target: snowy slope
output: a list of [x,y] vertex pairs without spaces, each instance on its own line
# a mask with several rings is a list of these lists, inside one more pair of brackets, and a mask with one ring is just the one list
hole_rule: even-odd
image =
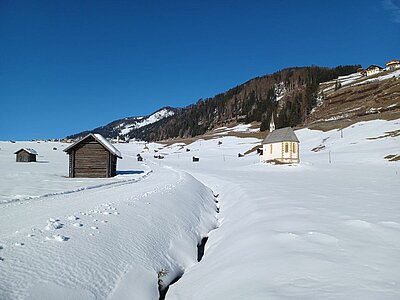
[[[0,299],[131,299],[133,294],[139,299],[158,299],[158,273],[164,270],[162,280],[165,285],[196,262],[197,254],[196,246],[205,235],[216,226],[214,198],[211,191],[188,174],[151,164],[144,165],[135,161],[137,153],[141,151],[143,144],[121,146],[124,158],[118,168],[120,174],[114,179],[94,179],[90,180],[62,178],[60,169],[57,175],[40,168],[46,163],[15,163],[14,156],[4,155],[0,161],[2,166],[17,167],[24,180],[15,182],[26,193],[35,196],[57,190],[57,195],[23,199],[0,204]],[[54,170],[63,165],[65,153],[45,152],[45,145],[36,148],[48,165],[55,163]],[[0,186],[3,195],[10,194],[6,199],[12,199],[15,192],[2,182]],[[88,188],[72,191],[71,187],[78,186],[77,181]],[[0,143],[1,151],[8,152],[9,143]],[[62,184],[66,192],[62,193]],[[43,191],[49,185],[49,191]],[[31,175],[26,176],[24,170]]]
[[129,117],[122,119],[117,120],[110,123],[104,126],[98,127],[94,129],[89,131],[85,131],[75,134],[71,135],[66,138],[71,139],[78,139],[86,136],[89,132],[101,134],[106,138],[111,140],[118,139],[121,137],[126,139],[135,138],[135,130],[142,128],[160,121],[166,118],[173,116],[177,110],[173,108],[169,107],[165,107],[147,116],[141,116]]
[[[61,177],[67,174],[65,154],[43,148],[55,145],[26,143],[20,145],[0,143],[0,165],[15,177],[0,182],[0,190],[4,204],[0,204],[0,299],[144,299],[158,299],[157,272],[168,270],[161,280],[167,285],[177,274],[184,276],[169,288],[167,299],[400,299],[400,202],[400,164],[383,159],[390,154],[399,154],[400,136],[394,132],[400,130],[400,120],[390,121],[375,120],[356,124],[341,131],[334,130],[326,132],[305,129],[295,131],[300,140],[301,163],[297,165],[262,165],[255,153],[240,158],[236,155],[256,146],[261,141],[253,138],[224,137],[212,140],[199,140],[189,145],[177,144],[164,147],[159,144],[149,144],[150,153],[141,153],[145,160],[143,164],[135,161],[135,155],[143,150],[144,144],[134,143],[117,145],[124,158],[118,162],[119,175],[115,179],[78,180]],[[49,162],[21,164],[14,162],[13,147],[33,147],[39,154],[39,160]],[[196,245],[207,233],[209,237],[202,262],[196,262]],[[52,196],[14,199],[17,194],[40,196],[51,192],[59,194]],[[217,215],[212,191],[219,194]],[[153,158],[155,148],[165,159]],[[192,156],[200,157],[200,162],[192,163]],[[20,175],[24,180],[16,180]]]
[[372,78],[369,76],[364,78],[360,73],[355,73],[345,76],[340,76],[336,79],[331,81],[321,83],[322,91],[327,92],[334,91],[337,83],[340,83],[341,87],[350,86],[354,86],[366,84],[372,82],[386,80],[392,78],[396,78],[400,76],[400,70],[391,70],[393,71],[388,71],[383,74],[385,75],[373,76]]
[[[358,124],[344,130],[342,139],[339,131],[322,132],[305,129],[297,132],[301,142],[301,164],[296,166],[261,165],[255,155],[241,158],[236,155],[252,145],[253,139],[222,138],[222,145],[217,146],[216,141],[203,141],[187,146],[201,159],[198,164],[191,163],[189,155],[183,153],[166,156],[165,164],[188,171],[215,191],[220,193],[220,227],[211,233],[203,260],[185,273],[181,280],[171,287],[167,299],[357,299],[398,299],[400,295],[398,287],[400,283],[400,222],[398,197],[400,193],[400,167],[398,163],[384,161],[384,155],[398,153],[399,138],[366,139],[381,136],[387,131],[400,129],[400,120],[392,122],[378,121]],[[316,153],[310,150],[322,144],[324,139],[326,148]],[[329,164],[329,151],[332,156]]]
[[117,127],[120,131],[121,136],[122,135],[128,135],[132,130],[140,128],[144,126],[152,124],[161,120],[167,117],[173,116],[174,115],[174,111],[164,108],[146,117],[138,117],[135,123],[131,124],[127,124],[123,123]]

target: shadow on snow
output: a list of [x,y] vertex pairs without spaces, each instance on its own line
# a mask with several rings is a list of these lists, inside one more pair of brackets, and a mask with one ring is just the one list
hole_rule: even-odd
[[117,175],[128,175],[141,174],[145,172],[143,171],[127,170],[126,170],[122,170],[124,171],[117,171]]

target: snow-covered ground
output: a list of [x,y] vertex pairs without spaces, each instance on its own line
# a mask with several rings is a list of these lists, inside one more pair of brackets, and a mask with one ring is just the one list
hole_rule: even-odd
[[393,78],[398,78],[400,75],[400,70],[395,70],[385,75],[380,75],[380,76],[364,80],[364,81],[354,84],[355,85],[359,85],[376,81],[381,81]]
[[[50,142],[18,142],[14,143],[6,142],[0,142],[0,159],[1,169],[5,170],[0,177],[0,203],[3,203],[34,198],[40,196],[74,192],[78,190],[94,188],[106,185],[111,185],[119,183],[139,180],[151,170],[148,166],[136,164],[136,153],[144,146],[138,145],[133,149],[126,152],[123,159],[118,161],[119,166],[118,171],[119,175],[114,178],[108,179],[79,178],[73,179],[67,178],[68,174],[68,155],[62,150],[71,145],[66,143]],[[29,147],[35,150],[38,154],[36,163],[16,163],[14,152],[25,147]]]
[[258,132],[260,131],[259,128],[250,128],[253,126],[250,124],[239,124],[237,125],[229,128],[224,126],[225,127],[220,127],[213,130],[218,133],[213,134],[215,135],[222,135],[227,134],[231,132]]
[[[400,162],[389,162],[383,158],[390,154],[399,154],[400,137],[385,136],[385,132],[400,130],[400,121],[376,121],[359,123],[340,131],[321,132],[304,129],[296,132],[300,140],[300,165],[262,165],[255,153],[239,158],[238,154],[256,146],[261,140],[226,137],[213,140],[199,140],[187,146],[173,145],[160,150],[165,159],[155,159],[153,150],[161,148],[159,144],[149,144],[150,153],[143,153],[144,165],[134,161],[135,155],[143,149],[143,144],[116,144],[124,158],[118,162],[118,170],[127,170],[113,179],[90,179],[88,183],[76,183],[75,179],[63,178],[67,173],[66,154],[51,150],[46,151],[31,143],[20,144],[0,143],[0,162],[2,169],[26,179],[0,181],[0,190],[4,204],[0,204],[0,299],[63,299],[157,299],[157,274],[168,273],[160,279],[166,284],[179,274],[184,276],[168,290],[167,299],[400,299]],[[47,171],[38,163],[19,165],[9,153],[18,149],[27,146],[38,151],[40,159],[48,161]],[[207,233],[209,237],[203,259],[197,264],[196,245]],[[215,210],[215,202],[211,190],[218,195],[219,215]],[[63,190],[76,190],[85,186],[94,188],[62,194]],[[59,195],[25,199],[55,192]],[[21,201],[11,201],[17,195],[24,195]],[[200,157],[200,162],[192,162],[192,156]],[[48,178],[45,184],[40,178]],[[51,182],[61,180],[63,184]]]
[[388,71],[388,73],[384,75],[376,76],[371,77],[373,78],[369,78],[372,76],[363,77],[358,73],[354,73],[349,75],[343,76],[339,76],[337,79],[322,83],[320,84],[324,86],[325,87],[321,90],[324,92],[329,92],[334,90],[337,83],[339,82],[342,87],[347,86],[354,86],[361,85],[377,81],[381,81],[393,78],[398,78],[400,75],[400,70],[391,70],[393,71]]

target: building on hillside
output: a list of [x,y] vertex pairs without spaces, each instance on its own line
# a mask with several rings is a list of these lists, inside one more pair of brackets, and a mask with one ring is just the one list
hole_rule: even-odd
[[116,175],[117,158],[122,159],[121,153],[108,141],[104,137],[99,134],[93,134],[91,133],[63,150],[69,155],[69,177],[89,177],[93,178],[112,177]]
[[371,65],[367,68],[366,69],[366,74],[367,76],[371,76],[379,73],[383,71],[384,69],[382,67],[375,65]]
[[358,68],[357,70],[357,74],[358,73],[362,76],[364,77],[367,76],[367,72],[366,71],[364,68]]
[[392,70],[399,69],[400,67],[400,60],[392,60],[386,63],[386,70]]
[[263,149],[261,157],[261,162],[280,163],[300,163],[299,154],[299,141],[296,135],[291,127],[287,127],[279,129],[275,129],[274,121],[272,116],[270,126],[270,132],[263,141]]
[[16,154],[16,162],[36,162],[36,157],[38,154],[34,149],[28,148],[21,148],[21,149],[13,153]]

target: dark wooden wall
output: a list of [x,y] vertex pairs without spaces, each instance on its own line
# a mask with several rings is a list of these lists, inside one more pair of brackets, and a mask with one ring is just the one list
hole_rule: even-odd
[[107,177],[111,177],[116,175],[116,160],[117,158],[113,155],[99,143],[93,138],[90,137],[75,146],[70,153],[70,177],[87,177],[92,178]]
[[20,151],[16,156],[16,162],[36,162],[36,155],[27,153],[26,151]]

